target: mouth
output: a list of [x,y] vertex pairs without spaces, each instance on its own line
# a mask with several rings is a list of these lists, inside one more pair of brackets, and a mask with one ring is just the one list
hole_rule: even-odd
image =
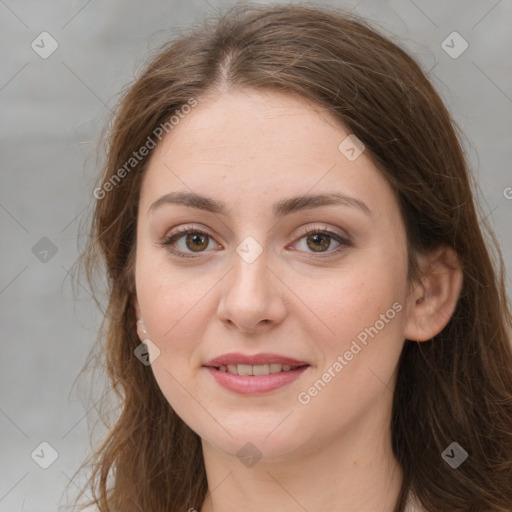
[[310,367],[308,363],[287,357],[274,354],[259,354],[250,356],[242,354],[226,354],[210,361],[204,365],[216,382],[226,389],[235,393],[249,395],[266,393],[277,390],[291,383],[297,379]]
[[222,365],[215,367],[216,366],[211,367],[219,371],[241,376],[265,376],[267,375],[293,371],[303,367],[309,366],[308,364],[293,366],[285,364],[273,363],[271,364],[252,365],[246,364],[236,364]]
[[264,353],[249,355],[238,353],[229,353],[216,357],[203,365],[217,370],[237,375],[250,376],[259,376],[292,371],[305,366],[310,366],[307,362],[276,354]]

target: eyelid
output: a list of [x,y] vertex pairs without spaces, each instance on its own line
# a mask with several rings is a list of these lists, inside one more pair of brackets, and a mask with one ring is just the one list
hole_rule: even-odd
[[294,233],[292,241],[296,241],[298,238],[296,237],[302,238],[303,236],[318,233],[326,233],[338,237],[347,243],[351,243],[351,239],[349,235],[343,232],[341,233],[336,231],[335,228],[331,228],[324,224],[320,226],[321,225],[312,226],[310,225],[301,227]]
[[295,233],[291,243],[294,245],[302,240],[304,237],[316,234],[325,234],[338,243],[339,245],[333,249],[322,252],[306,251],[296,251],[300,253],[306,252],[307,256],[317,260],[332,258],[338,256],[348,248],[354,245],[350,236],[346,233],[342,234],[324,224],[321,226],[303,226]]
[[211,251],[192,253],[194,252],[187,253],[177,250],[171,250],[171,246],[184,236],[190,233],[195,233],[205,235],[211,240],[220,245],[216,240],[214,236],[209,233],[207,229],[201,228],[196,225],[181,225],[172,229],[172,233],[168,235],[166,234],[162,239],[158,241],[158,246],[165,248],[174,255],[180,257],[193,259],[199,257],[204,254],[206,254]]
[[166,236],[163,238],[169,238],[176,235],[181,234],[185,234],[190,231],[206,234],[212,239],[216,238],[209,232],[207,228],[202,227],[201,225],[195,224],[186,224],[182,225],[179,225],[167,231],[172,231],[172,234]]
[[[304,237],[319,233],[326,234],[340,245],[334,249],[323,252],[309,252],[315,258],[322,258],[332,256],[339,253],[342,250],[353,245],[350,236],[338,232],[324,224],[321,226],[303,226],[296,231],[287,247],[300,241]],[[164,236],[162,240],[158,242],[158,245],[167,249],[173,254],[179,257],[195,259],[212,251],[204,251],[184,253],[178,250],[171,250],[170,247],[188,233],[194,233],[206,235],[210,239],[219,245],[214,236],[209,233],[207,229],[201,228],[196,225],[182,225],[177,227],[173,230],[172,234]]]

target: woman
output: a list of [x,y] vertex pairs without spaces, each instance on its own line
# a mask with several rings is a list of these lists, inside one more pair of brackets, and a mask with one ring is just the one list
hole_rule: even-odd
[[175,40],[157,54],[122,99],[109,137],[108,158],[97,188],[90,244],[84,256],[90,281],[101,260],[105,263],[110,288],[103,351],[111,384],[121,399],[121,413],[91,461],[93,472],[88,484],[97,511],[236,511],[512,511],[512,363],[510,325],[502,279],[496,273],[475,212],[468,169],[450,115],[424,74],[409,56],[362,21],[330,9],[304,6],[242,7]]

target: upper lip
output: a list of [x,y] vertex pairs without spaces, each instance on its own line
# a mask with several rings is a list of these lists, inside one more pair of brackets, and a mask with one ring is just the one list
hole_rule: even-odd
[[229,353],[217,357],[204,364],[204,366],[211,367],[218,367],[226,365],[235,365],[239,364],[254,365],[275,364],[279,364],[293,366],[300,366],[309,365],[306,362],[288,357],[270,353],[263,353],[251,355],[246,355],[239,353]]

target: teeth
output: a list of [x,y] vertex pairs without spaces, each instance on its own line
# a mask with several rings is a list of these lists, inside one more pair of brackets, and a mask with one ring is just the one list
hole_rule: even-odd
[[238,373],[240,375],[244,375],[246,376],[253,375],[253,368],[251,365],[239,364],[241,365],[237,365]]
[[270,373],[277,373],[281,371],[283,365],[279,364],[276,364],[274,363],[269,365],[270,367]]
[[284,365],[272,363],[273,364],[253,365],[240,364],[236,365],[223,365],[218,368],[218,370],[234,374],[245,376],[252,376],[250,375],[258,376],[278,373],[282,372],[286,372],[299,367],[293,367],[289,365]]
[[255,375],[268,375],[270,372],[270,365],[266,364],[264,365],[256,365],[252,367],[252,374]]

